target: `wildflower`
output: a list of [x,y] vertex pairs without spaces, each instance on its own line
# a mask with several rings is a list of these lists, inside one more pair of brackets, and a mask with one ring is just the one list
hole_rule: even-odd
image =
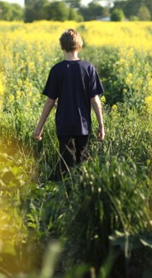
[[20,79],[18,80],[17,81],[18,86],[22,86],[22,80]]
[[25,105],[26,108],[29,108],[31,104],[29,103],[31,102],[27,102]]
[[22,95],[22,91],[18,90],[17,90],[16,94],[16,98],[19,99],[20,99]]
[[152,78],[148,83],[149,86],[152,90]]
[[101,96],[101,101],[102,105],[105,105],[106,104],[106,100],[105,96]]
[[33,96],[33,92],[31,90],[28,94],[28,97],[32,97]]
[[123,93],[127,93],[127,89],[125,87],[123,90]]
[[117,105],[115,103],[112,107],[112,111],[117,111]]
[[125,63],[125,61],[122,57],[119,61],[120,66],[121,65]]
[[146,110],[148,113],[148,114],[152,116],[152,96],[149,96],[145,98],[145,102]]
[[14,102],[14,95],[12,94],[10,94],[8,99],[9,99],[10,102]]
[[125,81],[127,85],[130,85],[132,82],[132,73],[129,73],[127,76]]

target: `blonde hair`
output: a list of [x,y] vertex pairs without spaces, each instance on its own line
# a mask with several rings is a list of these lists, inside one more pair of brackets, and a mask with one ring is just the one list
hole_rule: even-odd
[[65,52],[70,52],[76,50],[81,50],[83,43],[83,41],[79,33],[73,29],[69,29],[63,33],[59,39],[61,47],[61,49],[67,51]]

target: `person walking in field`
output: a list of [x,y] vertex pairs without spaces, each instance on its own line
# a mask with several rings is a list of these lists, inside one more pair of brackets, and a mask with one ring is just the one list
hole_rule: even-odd
[[104,91],[95,68],[91,63],[78,59],[78,53],[82,48],[83,42],[79,33],[73,29],[69,29],[63,33],[60,38],[60,43],[65,59],[52,67],[49,74],[43,93],[48,97],[46,101],[39,121],[34,133],[34,138],[41,141],[42,137],[43,127],[55,103],[55,100],[58,99],[55,121],[56,123],[56,131],[59,142],[59,145],[61,157],[61,165],[62,173],[65,174],[69,168],[73,167],[77,164],[84,161],[87,157],[87,151],[91,129],[91,105],[95,112],[99,126],[97,134],[97,139],[100,141],[104,140],[105,135],[102,111],[101,104],[99,96],[103,94]]

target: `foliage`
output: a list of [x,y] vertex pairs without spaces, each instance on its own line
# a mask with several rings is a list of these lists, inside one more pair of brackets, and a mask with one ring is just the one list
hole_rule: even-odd
[[46,16],[47,10],[49,6],[49,1],[47,0],[26,0],[25,3],[25,22],[31,22],[35,20],[39,20],[46,19]]
[[81,0],[65,0],[66,3],[72,8],[80,8],[81,4]]
[[[118,102],[126,102],[129,108],[133,106],[140,110],[144,103],[146,97],[151,95],[151,76],[150,72],[151,64],[151,59],[149,53],[143,52],[130,47],[131,48],[122,47],[116,48],[109,46],[105,46],[107,47],[97,48],[94,52],[92,47],[87,47],[87,49],[84,49],[82,58],[87,59],[88,55],[94,64],[95,64],[99,74],[102,78],[103,83],[105,90],[105,94],[106,100],[108,104],[112,105]],[[146,65],[145,68],[142,66]]]
[[147,5],[142,4],[139,9],[137,14],[137,18],[138,16],[139,20],[144,21],[150,21],[151,19],[151,15],[149,9],[145,6]]
[[[117,1],[114,3],[114,7],[122,9],[126,17],[130,19],[131,18],[137,16],[138,18],[138,13],[141,8],[142,10],[144,6],[143,14],[141,14],[142,18],[146,18],[144,20],[151,20],[152,10],[152,5],[151,1],[147,0],[129,0],[127,1]],[[144,11],[145,9],[145,13]],[[138,19],[140,20],[140,18]]]
[[[36,277],[41,278],[48,277],[81,278],[86,276],[100,278],[129,276],[133,267],[138,266],[133,278],[139,277],[139,271],[143,278],[148,276],[152,268],[150,259],[151,253],[151,212],[152,201],[151,197],[152,161],[152,82],[151,23],[147,22],[140,23],[128,22],[115,23],[89,22],[70,22],[70,26],[80,31],[84,40],[84,48],[80,54],[80,58],[93,62],[105,87],[105,95],[101,98],[106,132],[106,138],[103,143],[96,141],[97,121],[92,111],[92,132],[88,151],[89,155],[88,161],[69,172],[65,179],[57,180],[59,171],[59,163],[60,157],[54,123],[55,109],[51,113],[44,130],[42,142],[35,142],[32,134],[42,109],[45,98],[41,93],[48,76],[50,67],[63,59],[59,46],[58,39],[62,32],[69,27],[69,22],[49,22],[43,21],[30,24],[1,22],[0,27],[0,128],[1,132],[0,153],[0,199],[1,203],[0,218],[0,271],[4,277]],[[48,245],[48,255],[44,255]],[[50,256],[52,264],[48,263]]]
[[13,21],[21,21],[19,20],[23,21],[24,19],[24,10],[20,5],[13,3],[15,4],[11,4],[4,1],[0,1],[0,20]]
[[118,9],[114,9],[111,14],[111,21],[123,21],[125,18],[123,11],[124,10]]
[[51,3],[50,7],[49,14],[50,19],[55,20],[65,21],[68,17],[68,9],[65,3],[61,1],[57,2],[55,2]]
[[[100,157],[90,160],[88,164],[83,164],[74,177],[74,187],[71,186],[70,201],[71,208],[66,212],[65,219],[67,218],[65,228],[66,236],[68,239],[68,250],[71,248],[73,263],[79,263],[83,262],[91,264],[97,269],[99,268],[107,256],[109,248],[109,241],[108,237],[116,230],[132,233],[137,233],[143,229],[147,229],[149,220],[147,212],[143,210],[144,204],[148,199],[147,182],[140,178],[135,165],[124,160],[124,161],[115,157],[105,157],[105,161],[102,156]],[[145,174],[140,169],[140,173]],[[145,223],[140,220],[145,219]],[[134,222],[134,227],[130,224]],[[139,183],[143,180],[143,184]]]
[[[81,21],[83,20],[82,16],[79,14],[77,10],[73,8],[68,6],[64,1],[55,1],[49,2],[48,0],[38,1],[40,0],[32,1],[31,0],[25,2],[25,21],[27,22],[31,22],[35,20],[45,19],[49,20],[60,21],[70,20]],[[35,11],[36,9],[36,13]]]
[[132,14],[129,18],[130,21],[139,21],[139,18],[136,16],[132,16]]
[[[34,161],[29,155],[25,154],[25,150],[21,151],[17,150],[17,142],[12,142],[6,146],[6,142],[1,140],[0,145],[0,158],[1,162],[0,169],[0,235],[1,240],[0,245],[0,272],[9,276],[10,278],[11,272],[13,276],[14,275],[20,273],[21,271],[25,272],[31,270],[31,265],[33,268],[33,263],[36,258],[36,252],[35,254],[35,258],[27,259],[29,255],[31,246],[30,248],[27,243],[28,235],[28,229],[25,223],[25,212],[24,203],[30,195],[32,190],[37,186],[32,182],[32,178],[34,178],[35,167],[34,166]],[[24,265],[26,260],[26,266]]]
[[[111,16],[113,22],[113,14],[115,9],[121,10],[121,13],[117,11],[115,16],[114,21],[123,21],[125,16],[132,21],[137,19],[143,21],[147,20],[151,20],[152,16],[152,4],[150,0],[134,0],[122,1],[106,0],[106,6],[102,5],[102,1],[94,0],[90,2],[84,6],[81,0],[52,1],[46,0],[25,0],[25,9],[19,5],[14,3],[10,4],[5,1],[0,1],[0,20],[13,21],[19,21],[32,22],[36,20],[57,20],[61,21],[68,20],[74,20],[79,22],[83,21],[100,20],[105,16]],[[59,19],[61,15],[61,20]]]
[[82,15],[85,21],[100,19],[101,19],[102,16],[109,15],[108,11],[109,10],[103,7],[98,3],[94,1],[91,2],[87,5],[89,6],[83,6],[80,8],[80,12]]
[[76,9],[70,8],[66,5],[66,3],[62,1],[57,1],[59,2],[54,2],[50,3],[50,5],[48,9],[48,19],[51,20],[61,21],[70,20],[81,21],[83,20],[82,16],[80,16]]

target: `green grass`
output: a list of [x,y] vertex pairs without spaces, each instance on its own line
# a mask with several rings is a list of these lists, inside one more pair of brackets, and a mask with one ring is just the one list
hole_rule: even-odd
[[[1,131],[0,154],[1,161],[0,170],[0,200],[1,204],[0,219],[0,269],[1,277],[10,277],[45,278],[49,277],[82,278],[86,272],[92,278],[108,278],[111,271],[111,277],[129,277],[132,266],[138,266],[143,278],[152,270],[151,264],[146,258],[151,255],[151,239],[149,235],[152,229],[151,224],[151,173],[152,141],[151,116],[146,113],[144,102],[146,93],[142,94],[145,87],[149,90],[149,82],[145,77],[152,70],[149,56],[142,57],[141,53],[134,51],[135,66],[130,60],[120,75],[119,53],[118,49],[105,48],[95,49],[85,47],[81,56],[95,64],[102,79],[106,90],[105,94],[107,101],[103,108],[106,134],[105,141],[101,143],[96,140],[97,122],[94,114],[92,112],[92,132],[89,149],[89,157],[88,161],[72,170],[66,178],[55,182],[55,178],[59,171],[60,155],[58,149],[58,143],[55,131],[54,119],[55,109],[51,114],[46,124],[43,135],[43,140],[39,142],[35,141],[32,134],[40,115],[45,97],[40,95],[48,70],[37,64],[39,81],[37,83],[37,73],[29,74],[27,66],[21,72],[14,66],[5,72],[9,84],[5,89],[3,108],[0,115],[1,121],[0,125]],[[140,77],[143,82],[139,88],[135,79],[129,85],[125,83],[129,71],[133,71],[133,78],[137,77],[138,81]],[[52,56],[52,63],[61,59],[56,50]],[[24,92],[22,99],[18,98],[17,90]],[[14,99],[10,103],[8,91],[13,95]],[[146,73],[141,68],[146,61]],[[136,70],[136,65],[139,61],[142,65]],[[141,265],[140,261],[145,259],[145,267]],[[14,65],[18,62],[14,53]],[[69,187],[70,191],[69,197],[66,193]],[[52,181],[47,181],[51,174]],[[27,84],[26,77],[27,73],[29,79]],[[47,57],[43,53],[43,60]],[[30,91],[34,92],[30,97]],[[26,64],[26,60],[22,52]]]

